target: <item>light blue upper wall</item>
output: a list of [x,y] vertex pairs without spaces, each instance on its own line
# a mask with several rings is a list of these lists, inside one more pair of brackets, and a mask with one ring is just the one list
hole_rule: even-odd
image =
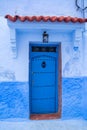
[[[35,30],[34,23],[31,25],[25,25],[27,23],[24,23],[17,25],[22,28],[22,24],[24,25],[24,27],[26,26],[26,28],[30,26],[32,28],[30,29],[29,27],[30,35],[29,32],[25,33],[21,32],[15,34],[18,36],[14,39],[17,40],[17,51],[18,55],[17,59],[13,60],[11,56],[11,42],[10,29],[7,24],[7,20],[4,18],[3,18],[6,14],[10,14],[14,15],[16,10],[16,14],[23,15],[58,15],[56,16],[63,15],[67,16],[69,15],[73,16],[82,17],[83,13],[79,10],[77,12],[77,9],[75,5],[75,0],[68,0],[63,2],[63,0],[54,0],[56,1],[50,0],[18,0],[20,1],[14,0],[2,0],[4,1],[0,1],[0,16],[1,14],[0,21],[0,62],[1,60],[0,66],[0,70],[8,70],[16,76],[16,80],[21,81],[19,80],[26,81],[28,80],[28,48],[29,41],[42,41],[42,34],[44,30],[45,26],[46,26],[49,36],[50,34],[49,41],[55,42],[60,41],[61,41],[62,45],[62,75],[66,77],[68,76],[73,77],[73,72],[75,76],[77,71],[79,67],[79,69],[82,73],[78,74],[80,75],[78,76],[87,75],[86,68],[87,68],[85,65],[85,72],[84,70],[80,70],[82,69],[81,64],[82,60],[84,60],[86,66],[87,60],[81,59],[81,61],[77,62],[73,60],[73,52],[74,40],[72,31],[70,32],[66,32],[66,30],[69,28],[65,26],[69,24],[66,23],[64,27],[63,29],[63,24],[61,27],[62,27],[59,31],[60,26],[58,22],[57,26],[58,24],[59,26],[57,29],[56,26],[52,26],[49,23],[43,27],[43,22],[40,26],[39,23],[35,25],[36,26],[36,30]],[[84,0],[79,0],[79,4],[82,5],[82,1]],[[74,32],[76,28],[81,28],[82,23],[80,26],[75,28],[74,30]],[[48,31],[48,25],[50,25],[51,27]],[[80,45],[82,49],[82,42],[80,42]],[[60,31],[65,28],[65,31]],[[75,27],[76,24],[72,24],[75,25],[71,28]],[[17,24],[12,27],[13,29]],[[37,29],[39,25],[39,30]],[[86,55],[86,51],[84,51],[85,53]],[[21,66],[20,68],[20,64],[22,64]],[[86,45],[85,48],[87,48]],[[82,54],[81,53],[80,58]],[[66,57],[66,58],[64,57],[65,55]],[[78,66],[77,67],[77,68],[74,67]],[[25,58],[26,56],[26,60]],[[4,57],[4,61],[3,59]]]
[[[77,11],[77,8],[75,4],[75,0],[66,0],[68,1],[62,0],[14,0],[16,1],[12,0],[2,0],[4,1],[0,1],[0,15],[4,15],[3,16],[7,14],[16,15],[14,14],[25,15],[48,15],[52,16],[54,15],[61,16],[59,15],[70,16],[83,17],[83,12],[79,11]],[[82,1],[84,0],[79,0],[79,5],[83,6],[82,5]]]
[[[84,0],[84,8],[87,7],[87,0]],[[85,17],[87,17],[87,9],[85,9],[84,14]]]

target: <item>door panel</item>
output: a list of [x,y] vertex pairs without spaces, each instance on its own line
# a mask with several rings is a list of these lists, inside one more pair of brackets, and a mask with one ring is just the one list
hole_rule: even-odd
[[49,86],[44,87],[40,86],[41,87],[32,87],[32,99],[40,99],[38,98],[42,99],[47,98],[51,98],[55,97],[55,86],[47,87]]
[[[40,56],[32,58],[32,67],[34,72],[55,72],[55,58],[47,56]],[[43,69],[43,62],[45,62],[45,66]]]
[[34,75],[33,73],[32,80],[32,86],[46,86],[55,85],[55,73],[35,73]]
[[56,112],[55,99],[56,98],[51,98],[53,99],[45,99],[41,100],[43,99],[36,100],[32,100],[32,104],[31,111],[34,115],[34,113],[37,114],[51,113],[52,113]]
[[35,49],[37,48],[33,48],[33,52],[31,52],[31,86],[29,87],[31,87],[30,91],[31,89],[30,96],[31,94],[31,99],[30,103],[31,107],[31,112],[32,114],[36,114],[53,113],[57,112],[58,104],[58,97],[57,99],[58,93],[57,95],[58,90],[57,86],[58,86],[56,79],[57,81],[57,70],[56,68],[58,67],[57,60],[57,53],[56,48],[55,46],[55,51],[49,53],[45,52],[42,53],[41,51],[42,47],[41,49],[39,46],[40,52],[35,52]]

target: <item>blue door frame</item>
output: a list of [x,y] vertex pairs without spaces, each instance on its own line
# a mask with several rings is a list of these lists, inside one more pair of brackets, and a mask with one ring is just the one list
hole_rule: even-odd
[[59,66],[59,55],[58,50],[59,52],[59,47],[60,43],[33,43],[33,42],[29,44],[29,58],[30,58],[29,77],[30,99],[30,115],[50,115],[58,113],[59,109],[60,109],[59,106],[58,94],[59,88],[58,89],[59,82],[58,80],[59,74],[58,70]]

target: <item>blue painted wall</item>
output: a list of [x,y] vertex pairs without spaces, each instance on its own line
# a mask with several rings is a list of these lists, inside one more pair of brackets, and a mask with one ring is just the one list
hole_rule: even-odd
[[[83,12],[79,10],[79,11],[75,10],[77,9],[75,5],[75,0],[70,1],[70,0],[65,1],[57,0],[53,1],[49,0],[48,1],[44,0],[39,0],[39,3],[35,0],[21,0],[17,1],[17,0],[13,1],[9,0],[2,0],[4,1],[0,1],[0,119],[15,118],[24,118],[29,119],[29,64],[29,42],[32,41],[42,41],[42,34],[44,30],[43,28],[42,30],[43,24],[44,23],[38,24],[33,23],[37,27],[35,28],[34,29],[33,24],[27,26],[25,22],[26,27],[30,26],[32,28],[30,29],[24,29],[22,28],[18,30],[17,28],[16,32],[17,54],[17,58],[15,59],[12,58],[11,43],[10,36],[11,38],[10,29],[7,23],[6,18],[5,20],[4,15],[8,14],[15,15],[15,14],[20,15],[48,15],[52,16],[54,15],[58,16],[62,15],[66,16],[71,15],[69,16],[83,17]],[[87,53],[87,25],[81,26],[80,27],[82,30],[82,40],[79,45],[80,49],[80,54],[78,51],[78,57],[76,60],[74,57],[75,53],[73,52],[74,40],[74,36],[73,34],[75,30],[73,31],[67,30],[68,28],[66,26],[67,24],[71,25],[71,23],[66,23],[65,27],[65,29],[61,26],[58,28],[56,28],[56,23],[55,26],[54,26],[49,23],[43,27],[47,29],[49,35],[49,41],[54,42],[60,41],[62,44],[62,115],[61,119],[79,119],[84,118],[82,119],[87,119],[87,100],[86,102],[87,96],[87,57],[86,59]],[[80,0],[79,3],[82,7],[83,1],[84,0]],[[48,29],[47,28],[48,26],[49,25],[52,28]],[[18,23],[20,27],[24,27],[19,23]],[[87,14],[85,11],[85,18]],[[74,28],[75,24],[74,26],[71,28]],[[64,25],[64,23],[61,24]],[[77,25],[76,28],[78,28]],[[86,1],[85,4],[86,6]],[[12,27],[13,28],[16,26]],[[39,25],[39,30],[38,28]],[[79,32],[78,35],[79,37]]]
[[62,83],[62,95],[63,93],[62,100],[62,118],[66,119],[69,118],[69,119],[72,118],[83,118],[83,114],[82,109],[83,105],[82,107],[83,103],[82,105],[83,100],[82,93],[83,88],[84,78],[63,78]]
[[[22,118],[29,119],[30,114],[29,111],[29,86],[28,82],[1,82],[0,85],[0,119],[15,118]],[[62,113],[61,118],[64,119],[87,119],[87,109],[85,107],[87,104],[85,100],[85,93],[86,93],[85,89],[84,84],[87,84],[87,78],[62,78]],[[84,86],[84,90],[83,89]]]
[[83,103],[82,101],[83,106],[83,110],[82,108],[83,112],[83,116],[87,121],[87,99],[86,101],[87,97],[87,78],[85,76],[84,81],[82,88],[83,88],[82,91]]
[[15,118],[29,118],[29,87],[27,82],[1,82],[0,85],[0,119]]

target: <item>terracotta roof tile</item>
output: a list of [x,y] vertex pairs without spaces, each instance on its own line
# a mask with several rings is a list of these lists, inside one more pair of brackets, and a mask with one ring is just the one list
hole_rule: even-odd
[[7,15],[4,17],[13,22],[17,22],[15,21],[20,20],[21,22],[28,21],[30,22],[35,21],[40,22],[41,21],[48,22],[46,21],[57,22],[55,21],[62,22],[67,22],[65,23],[70,22],[76,23],[77,22],[82,23],[87,22],[87,18],[80,18],[68,16],[67,17],[63,16],[58,16],[60,17],[54,16],[21,16],[17,15],[13,16],[9,15]]

